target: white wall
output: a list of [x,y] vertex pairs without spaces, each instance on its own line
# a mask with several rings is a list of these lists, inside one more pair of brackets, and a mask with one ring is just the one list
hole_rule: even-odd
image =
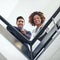
[[10,14],[14,8],[17,3],[18,0],[0,0],[0,15],[1,15],[6,18],[9,18],[7,17],[11,15]]

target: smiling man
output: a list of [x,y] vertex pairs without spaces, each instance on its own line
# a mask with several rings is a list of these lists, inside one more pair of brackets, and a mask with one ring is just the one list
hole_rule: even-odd
[[20,17],[17,17],[17,19],[16,23],[17,27],[16,26],[17,30],[18,30],[25,36],[29,39],[30,39],[31,35],[30,31],[25,30],[24,27],[25,21],[23,17],[22,16],[18,16]]
[[[23,17],[22,16],[18,16],[16,20],[16,22],[17,28],[16,26],[12,26],[15,28],[20,32],[29,40],[30,40],[31,34],[31,32],[24,29],[25,21]],[[20,46],[20,43],[18,42],[16,42],[16,45],[18,48],[21,47],[20,50],[28,57],[30,58],[30,52],[29,48],[27,44],[23,42],[22,46]],[[16,35],[17,34],[14,34],[12,29],[8,26],[7,25],[7,30],[19,40],[21,40],[17,38]],[[11,29],[11,30],[10,31],[10,29]],[[22,38],[22,40],[23,40],[23,39]]]

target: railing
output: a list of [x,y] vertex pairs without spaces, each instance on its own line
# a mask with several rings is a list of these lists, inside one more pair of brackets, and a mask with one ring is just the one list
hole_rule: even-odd
[[[34,59],[39,54],[39,52],[41,52],[40,54],[46,49],[46,46],[48,46],[49,43],[51,44],[54,41],[54,38],[53,38],[57,32],[58,33],[57,35],[59,35],[60,34],[60,32],[58,33],[58,31],[60,28],[57,28],[57,26],[54,25],[53,28],[49,31],[49,33],[42,39],[41,43],[36,48],[33,52],[34,53]],[[59,22],[59,24],[60,24],[60,20],[56,23],[58,25],[58,22]],[[60,27],[60,25],[58,27]],[[56,37],[55,38],[56,38]],[[52,42],[51,42],[52,41]],[[51,42],[51,43],[50,42]]]
[[59,7],[49,20],[47,22],[40,32],[35,36],[31,43],[33,45],[38,38],[44,31],[53,20],[52,18],[55,18],[56,16],[60,11],[60,7]]

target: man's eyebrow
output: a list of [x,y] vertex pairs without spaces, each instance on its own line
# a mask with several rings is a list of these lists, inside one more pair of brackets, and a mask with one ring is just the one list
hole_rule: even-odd
[[18,21],[21,22],[25,22],[23,21]]

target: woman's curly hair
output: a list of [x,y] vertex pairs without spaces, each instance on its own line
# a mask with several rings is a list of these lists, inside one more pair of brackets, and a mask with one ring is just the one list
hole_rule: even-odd
[[32,26],[35,26],[34,19],[33,19],[35,15],[36,15],[40,16],[41,20],[41,23],[42,25],[45,20],[45,18],[42,12],[36,11],[32,13],[29,17],[29,21]]

